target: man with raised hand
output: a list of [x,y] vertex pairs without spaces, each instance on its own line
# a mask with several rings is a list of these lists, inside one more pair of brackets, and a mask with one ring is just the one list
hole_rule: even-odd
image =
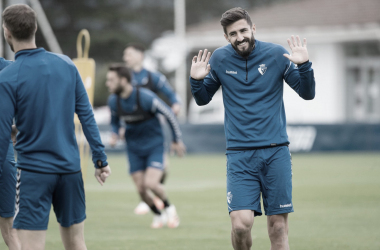
[[17,185],[16,208],[13,227],[17,229],[22,249],[44,249],[46,233],[51,205],[53,205],[57,220],[60,225],[61,236],[65,249],[86,249],[84,238],[85,202],[85,196],[81,170],[79,152],[74,129],[74,112],[78,115],[82,125],[84,133],[91,147],[96,178],[102,186],[111,172],[97,126],[95,122],[90,102],[78,71],[72,61],[66,56],[48,52],[42,48],[37,48],[35,42],[35,35],[37,28],[36,14],[29,6],[22,4],[16,4],[6,8],[2,15],[5,39],[15,53],[15,61],[0,72],[0,167],[4,163],[10,142],[13,117],[15,119],[18,132],[15,148],[18,154],[17,163]]
[[302,43],[299,37],[292,36],[288,43],[292,52],[292,56],[281,46],[256,40],[254,36],[256,28],[246,10],[239,8],[233,8],[224,13],[220,21],[224,31],[224,35],[229,44],[214,51],[212,57],[206,49],[193,58],[190,75],[191,90],[197,104],[202,105],[208,104],[219,87],[223,86],[223,96],[225,111],[225,130],[227,145],[227,204],[232,224],[231,238],[234,249],[250,249],[252,245],[251,231],[254,221],[254,216],[262,215],[260,200],[260,194],[262,195],[265,213],[267,217],[268,232],[271,243],[271,250],[289,249],[288,236],[288,213],[293,213],[291,156],[288,147],[289,142],[286,130],[286,120],[283,99],[283,80],[304,99],[309,101],[315,97],[315,83],[313,70],[310,63],[306,46],[306,38]]

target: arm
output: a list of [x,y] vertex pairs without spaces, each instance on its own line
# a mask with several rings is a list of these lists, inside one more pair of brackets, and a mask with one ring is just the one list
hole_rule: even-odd
[[90,146],[92,151],[92,159],[94,164],[96,168],[100,167],[98,161],[101,161],[103,164],[103,166],[107,164],[107,157],[104,151],[104,146],[101,141],[99,131],[93,115],[92,107],[89,101],[88,96],[80,76],[76,69],[76,90],[75,111],[82,125],[83,131]]
[[[306,100],[312,100],[315,96],[315,81],[313,69],[311,67],[311,63],[308,56],[306,39],[304,39],[304,46],[297,35],[296,39],[292,35],[292,42],[288,38],[288,43],[292,51],[292,55],[288,55],[287,52],[282,55],[290,60],[285,60],[284,64],[286,64],[284,73],[283,77],[290,87],[297,92],[300,97]],[[297,68],[293,63],[298,64],[298,70]]]
[[221,84],[216,74],[215,69],[212,69],[210,64],[215,65],[217,64],[213,61],[217,60],[212,57],[209,65],[210,56],[211,56],[210,52],[207,53],[207,48],[202,55],[202,50],[200,50],[198,56],[195,56],[192,61],[190,76],[191,91],[196,103],[200,106],[208,104],[211,100],[216,91],[218,90]]
[[179,97],[178,97],[173,89],[170,85],[167,79],[164,75],[160,74],[154,73],[149,72],[148,74],[151,74],[152,80],[155,87],[157,91],[165,95],[169,100],[171,105],[175,104],[176,103],[180,103]]
[[177,120],[174,114],[170,108],[160,99],[155,95],[151,93],[153,95],[142,95],[140,94],[140,98],[150,98],[142,102],[141,103],[144,110],[151,112],[155,114],[159,113],[165,116],[168,121],[170,128],[171,128],[173,141],[171,146],[172,150],[176,152],[178,156],[182,157],[186,151],[186,148],[182,141],[182,134]]
[[15,92],[11,85],[4,83],[0,83],[0,141],[0,169],[1,169],[5,161],[8,150],[9,145],[11,138],[11,134],[14,114],[15,114],[16,101],[15,96]]

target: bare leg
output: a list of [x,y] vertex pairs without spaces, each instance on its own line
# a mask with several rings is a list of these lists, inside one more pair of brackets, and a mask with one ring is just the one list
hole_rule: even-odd
[[132,174],[132,177],[135,184],[138,192],[142,200],[150,207],[154,204],[153,201],[152,197],[148,194],[146,186],[144,182],[145,176],[145,172],[143,171],[137,171]]
[[146,171],[144,180],[146,188],[147,188],[153,192],[157,197],[164,201],[165,199],[166,201],[167,197],[164,187],[160,182],[163,172],[162,170],[150,167],[148,167]]
[[278,214],[280,215],[275,215],[267,216],[267,222],[268,232],[271,243],[271,250],[289,250],[288,235],[288,229],[289,231],[288,222],[288,214]]
[[16,229],[14,229],[12,228],[13,224],[13,217],[6,218],[0,217],[0,223],[1,233],[4,240],[4,241],[10,250],[21,250],[21,244],[18,237]]
[[61,239],[66,250],[87,250],[85,243],[84,236],[84,222],[80,222],[82,223],[75,224],[69,227],[64,227],[60,226]]
[[24,230],[18,229],[17,232],[19,238],[21,243],[21,249],[24,250],[43,250],[45,249],[46,231],[47,230]]
[[252,243],[251,231],[254,221],[254,212],[250,210],[239,210],[237,211],[233,211],[230,213],[231,223],[232,224],[231,237],[233,248],[236,250],[247,250],[251,249]]

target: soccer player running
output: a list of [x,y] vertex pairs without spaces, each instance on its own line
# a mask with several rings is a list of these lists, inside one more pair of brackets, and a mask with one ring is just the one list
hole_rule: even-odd
[[[155,93],[164,95],[168,100],[171,106],[172,111],[176,116],[180,111],[180,100],[172,88],[164,75],[158,72],[153,72],[149,71],[143,67],[145,49],[143,45],[136,43],[130,43],[125,49],[123,55],[123,60],[128,68],[132,69],[132,77],[131,84],[134,86],[140,86],[148,89]],[[168,173],[169,161],[167,149],[169,147],[165,147],[164,161],[164,171],[162,176],[161,183],[164,184]],[[158,114],[158,117],[162,126],[164,133],[165,142],[169,142],[170,137],[167,131],[168,126],[164,117]],[[136,214],[145,214],[149,212],[149,208],[144,202],[140,202],[134,210]],[[157,207],[162,207],[162,201],[155,196],[154,201]],[[165,146],[169,144],[165,143]]]
[[[16,171],[14,155],[13,146],[13,141],[15,140],[16,130],[12,129],[12,133],[11,135],[12,139],[9,143],[8,150],[6,154],[6,157],[2,166],[0,164],[0,225],[1,233],[5,243],[10,250],[17,250],[21,249],[21,245],[18,238],[16,229],[13,229],[13,217],[15,213],[16,188]],[[0,58],[0,71],[13,62],[6,60]]]
[[92,150],[92,158],[95,165],[95,177],[102,185],[111,172],[88,97],[79,73],[72,61],[66,56],[48,52],[42,48],[37,48],[35,42],[35,35],[37,28],[36,14],[29,6],[22,4],[8,6],[2,14],[5,39],[15,53],[15,61],[0,72],[0,167],[4,164],[10,143],[12,124],[14,116],[18,131],[15,148],[18,154],[17,163],[17,185],[16,208],[13,227],[17,229],[22,249],[44,249],[46,234],[51,206],[53,204],[55,214],[60,225],[60,232],[65,249],[86,249],[84,238],[85,198],[78,147],[75,137],[74,124],[74,112],[79,116],[84,132]]
[[[164,168],[163,164],[164,144],[163,132],[156,114],[161,114],[165,116],[168,121],[172,131],[173,137],[171,148],[180,157],[184,155],[186,149],[181,139],[181,133],[178,122],[170,108],[151,91],[143,88],[133,86],[131,83],[131,75],[129,69],[124,66],[115,65],[110,67],[107,76],[106,86],[112,94],[109,98],[108,104],[111,110],[111,124],[114,137],[118,137],[121,119],[127,124],[125,132],[125,137],[127,144],[127,151],[130,167],[129,171],[136,186],[141,199],[149,206],[154,215],[153,221],[151,225],[152,228],[162,228],[167,222],[167,226],[171,228],[177,228],[180,222],[174,205],[170,205],[168,198],[163,185],[159,182],[162,177]],[[147,193],[148,189],[163,201],[164,205],[164,211],[160,211],[154,203],[152,197]]]
[[310,63],[306,46],[306,38],[302,43],[299,37],[288,39],[288,43],[292,52],[291,56],[282,46],[256,40],[254,36],[256,28],[246,10],[239,8],[233,8],[224,13],[220,21],[224,31],[224,36],[230,44],[215,50],[211,58],[206,49],[193,58],[190,75],[192,93],[198,105],[205,105],[211,101],[212,97],[219,87],[223,86],[223,96],[225,111],[225,130],[227,145],[227,203],[232,225],[231,238],[234,249],[250,249],[252,245],[251,231],[254,221],[254,216],[262,215],[260,200],[260,192],[263,199],[265,214],[267,218],[267,227],[271,245],[271,250],[289,249],[288,238],[288,213],[293,212],[292,193],[292,179],[291,158],[288,146],[289,142],[286,131],[286,121],[283,100],[283,80],[305,100],[312,100],[315,95],[315,83],[313,70]]

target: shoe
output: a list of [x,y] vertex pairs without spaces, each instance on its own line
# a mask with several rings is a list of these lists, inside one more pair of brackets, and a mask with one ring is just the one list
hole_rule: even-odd
[[165,224],[166,226],[167,220],[167,216],[165,212],[162,212],[161,215],[154,215],[153,221],[151,225],[151,228],[156,229],[162,228]]
[[134,213],[137,215],[143,215],[147,214],[150,210],[149,206],[145,203],[146,202],[141,201],[134,210]]
[[155,205],[159,210],[163,210],[164,209],[164,205],[163,201],[159,198],[155,196],[153,199],[153,201]]
[[171,205],[165,209],[166,213],[168,218],[167,225],[169,228],[177,228],[179,226],[180,222],[180,220],[175,207],[174,205]]

